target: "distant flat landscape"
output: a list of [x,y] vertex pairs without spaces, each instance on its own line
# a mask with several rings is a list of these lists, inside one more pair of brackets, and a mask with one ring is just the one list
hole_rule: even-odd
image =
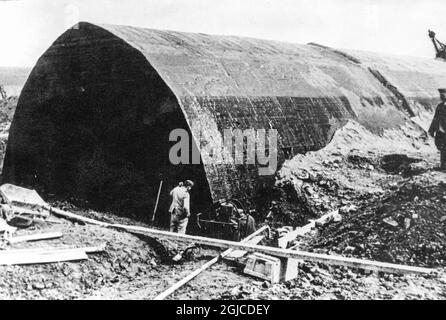
[[32,68],[26,67],[0,67],[0,85],[2,85],[9,96],[14,96],[19,95],[21,90],[25,83]]

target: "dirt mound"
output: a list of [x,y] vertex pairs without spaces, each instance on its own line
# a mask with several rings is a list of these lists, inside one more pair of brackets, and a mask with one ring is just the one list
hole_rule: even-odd
[[390,173],[407,175],[408,174],[414,174],[414,167],[410,164],[418,163],[422,161],[422,159],[411,158],[406,155],[396,154],[389,154],[391,155],[386,155],[381,158],[381,168]]
[[387,299],[445,299],[446,276],[441,273],[438,277],[402,276],[387,274],[383,276],[369,275],[354,272],[350,269],[339,267],[328,267],[311,263],[302,263],[299,267],[299,277],[293,280],[271,285],[267,282],[245,283],[237,285],[221,293],[220,299],[235,300],[243,299],[252,300],[260,299],[265,300],[338,300],[355,299],[359,300],[370,299],[380,300]]
[[[82,261],[29,265],[0,266],[0,299],[151,299],[217,255],[219,251],[202,247],[189,251],[179,263],[173,263],[172,258],[178,251],[190,246],[191,242],[172,241],[165,239],[155,239],[147,236],[91,225],[82,225],[52,216],[52,224],[38,224],[26,229],[19,229],[15,235],[18,236],[32,233],[61,232],[64,237],[57,239],[9,245],[0,241],[0,250],[6,248],[11,249],[69,247],[84,247],[106,245],[104,252],[89,254],[89,260]],[[71,212],[105,222],[147,226],[139,221],[106,213],[82,209],[68,202],[50,202],[52,206],[67,210]]]
[[421,266],[434,267],[446,265],[446,184],[446,174],[434,170],[438,164],[438,154],[431,139],[427,138],[424,131],[416,124],[410,123],[398,130],[386,131],[379,135],[373,134],[355,122],[351,122],[346,126],[338,131],[329,145],[324,149],[296,157],[285,164],[280,174],[279,184],[291,183],[297,193],[305,198],[305,204],[311,214],[302,211],[292,213],[307,220],[326,213],[336,211],[341,214],[343,220],[322,226],[317,235],[301,242],[301,249],[313,250],[389,262]]
[[[90,225],[83,225],[73,224],[60,219],[61,223],[51,227],[51,231],[59,231],[63,233],[63,238],[53,240],[15,244],[12,249],[44,247],[64,247],[69,246],[73,247],[96,246],[102,243],[106,243],[106,249],[104,253],[89,254],[89,260],[76,262],[66,262],[36,265],[12,266],[0,266],[0,299],[67,299],[82,298],[105,286],[116,285],[122,285],[143,277],[150,277],[159,262],[158,256],[151,245],[147,242],[131,234]],[[21,234],[32,233],[48,232],[50,228],[46,227],[36,227],[32,230],[21,231]]]
[[302,224],[313,218],[318,217],[331,211],[356,205],[365,199],[379,197],[390,188],[392,183],[397,183],[407,176],[420,173],[434,167],[437,155],[433,141],[427,138],[425,132],[417,124],[410,122],[399,129],[386,130],[380,135],[373,133],[354,121],[350,121],[346,126],[336,132],[331,142],[321,150],[300,155],[286,162],[278,174],[277,186],[288,191],[290,184],[294,189],[294,197],[303,209],[292,213],[291,220],[298,221]]
[[420,266],[435,267],[446,266],[446,174],[439,172],[432,172],[414,177],[400,183],[392,193],[388,194],[377,200],[366,202],[354,213],[345,215],[343,221],[322,227],[316,239],[311,242],[312,248],[322,248],[342,254],[352,254],[356,256],[382,261]]

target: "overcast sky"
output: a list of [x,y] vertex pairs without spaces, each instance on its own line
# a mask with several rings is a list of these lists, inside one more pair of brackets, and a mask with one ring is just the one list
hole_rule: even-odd
[[33,66],[38,58],[60,34],[78,21],[130,25],[161,29],[219,34],[227,34],[279,40],[298,43],[314,42],[338,48],[346,48],[416,56],[434,57],[433,47],[427,36],[427,30],[430,28],[436,31],[439,38],[446,41],[446,0],[125,0],[24,0],[8,1],[0,0],[0,66]]

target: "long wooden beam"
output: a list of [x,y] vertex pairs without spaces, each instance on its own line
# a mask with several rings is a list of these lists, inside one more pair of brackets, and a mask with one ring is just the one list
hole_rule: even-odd
[[152,300],[163,300],[168,296],[187,283],[204,271],[219,261],[220,257],[218,256],[217,256],[207,262],[198,269],[191,273],[187,276],[178,282],[173,285],[163,292],[157,296]]
[[57,251],[41,250],[36,252],[28,253],[25,255],[20,253],[18,254],[11,254],[11,251],[7,254],[0,253],[0,265],[16,265],[48,263],[56,262],[67,261],[83,260],[88,259],[86,252],[81,249],[67,249],[69,250]]
[[301,227],[298,227],[294,230],[286,234],[278,239],[279,245],[279,247],[286,248],[289,242],[295,240],[298,236],[302,236],[311,231],[315,226],[317,222],[323,222],[327,219],[328,219],[336,213],[337,213],[337,210],[330,212],[315,220],[313,220],[309,223]]
[[434,271],[433,269],[395,264],[347,257],[337,256],[315,253],[286,249],[248,244],[230,241],[176,233],[137,226],[131,226],[119,224],[113,224],[101,222],[96,220],[79,216],[59,209],[51,208],[53,212],[59,215],[85,222],[103,226],[151,236],[157,238],[164,238],[182,241],[190,241],[204,245],[223,248],[241,249],[250,252],[259,252],[275,256],[316,262],[369,270],[376,272],[399,273],[409,273],[428,274]]
[[[191,273],[187,276],[164,291],[155,297],[153,300],[162,300],[193,279],[197,276],[202,272],[209,268],[220,260],[220,257],[223,257],[230,253],[234,249],[228,249],[220,255],[215,257],[207,262],[198,269]],[[241,241],[242,243],[246,243],[269,228],[268,226],[264,226],[259,229]]]
[[49,212],[42,212],[31,209],[29,209],[25,207],[21,207],[13,205],[11,205],[11,209],[12,209],[14,213],[19,214],[25,214],[34,216],[47,217],[49,216]]
[[52,207],[49,207],[45,209],[47,209],[53,214],[57,216],[59,216],[68,219],[68,220],[91,224],[106,227],[110,226],[113,224],[103,222],[78,215],[67,211]]
[[50,232],[52,233],[33,234],[21,236],[19,236],[7,238],[7,241],[11,244],[23,242],[32,241],[44,240],[60,238],[64,235],[60,232]]
[[16,249],[8,249],[0,251],[0,255],[25,255],[29,254],[40,253],[44,251],[51,252],[58,252],[70,250],[80,250],[86,253],[96,253],[105,251],[106,245],[107,244],[103,243],[98,246],[80,247],[69,246],[57,247],[34,248]]
[[182,241],[192,241],[199,244],[223,248],[241,249],[250,252],[259,252],[280,257],[297,259],[328,264],[374,271],[375,272],[400,273],[409,273],[428,274],[434,271],[433,269],[403,265],[346,257],[323,254],[263,246],[256,245],[237,242],[191,235],[174,233],[137,226],[128,226],[119,224],[115,224],[111,227],[142,234],[149,235],[153,237],[164,238]]

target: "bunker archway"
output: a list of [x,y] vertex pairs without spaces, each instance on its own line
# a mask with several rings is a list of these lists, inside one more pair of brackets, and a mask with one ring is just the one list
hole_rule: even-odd
[[117,37],[102,29],[85,27],[73,28],[60,37],[40,59],[30,76],[23,90],[12,125],[5,162],[4,181],[36,187],[46,194],[55,194],[62,198],[68,196],[85,200],[94,208],[130,215],[150,218],[161,178],[163,182],[159,212],[167,211],[168,191],[181,180],[192,179],[197,183],[192,194],[192,201],[196,209],[209,204],[210,192],[202,165],[170,165],[169,150],[173,143],[169,141],[170,130],[181,128],[190,132],[183,113],[174,94],[141,53]]
[[168,190],[183,179],[192,178],[197,186],[192,194],[196,212],[214,200],[233,196],[254,208],[253,198],[266,198],[269,186],[273,185],[275,175],[260,176],[258,164],[239,164],[202,157],[202,165],[188,165],[171,166],[167,160],[169,147],[168,134],[172,128],[183,128],[190,134],[191,142],[201,146],[220,146],[225,129],[248,129],[277,130],[278,170],[283,162],[297,154],[320,149],[327,145],[334,133],[349,120],[357,121],[375,134],[401,127],[416,120],[420,130],[430,120],[438,98],[437,88],[442,87],[446,81],[444,62],[426,58],[398,57],[351,51],[346,52],[314,44],[305,45],[230,36],[218,36],[146,29],[136,27],[80,23],[64,33],[38,61],[22,92],[11,128],[3,170],[4,182],[36,186],[49,193],[74,195],[93,202],[96,207],[149,216],[153,208],[159,183],[159,174],[163,172],[165,180],[160,212],[167,206]]

